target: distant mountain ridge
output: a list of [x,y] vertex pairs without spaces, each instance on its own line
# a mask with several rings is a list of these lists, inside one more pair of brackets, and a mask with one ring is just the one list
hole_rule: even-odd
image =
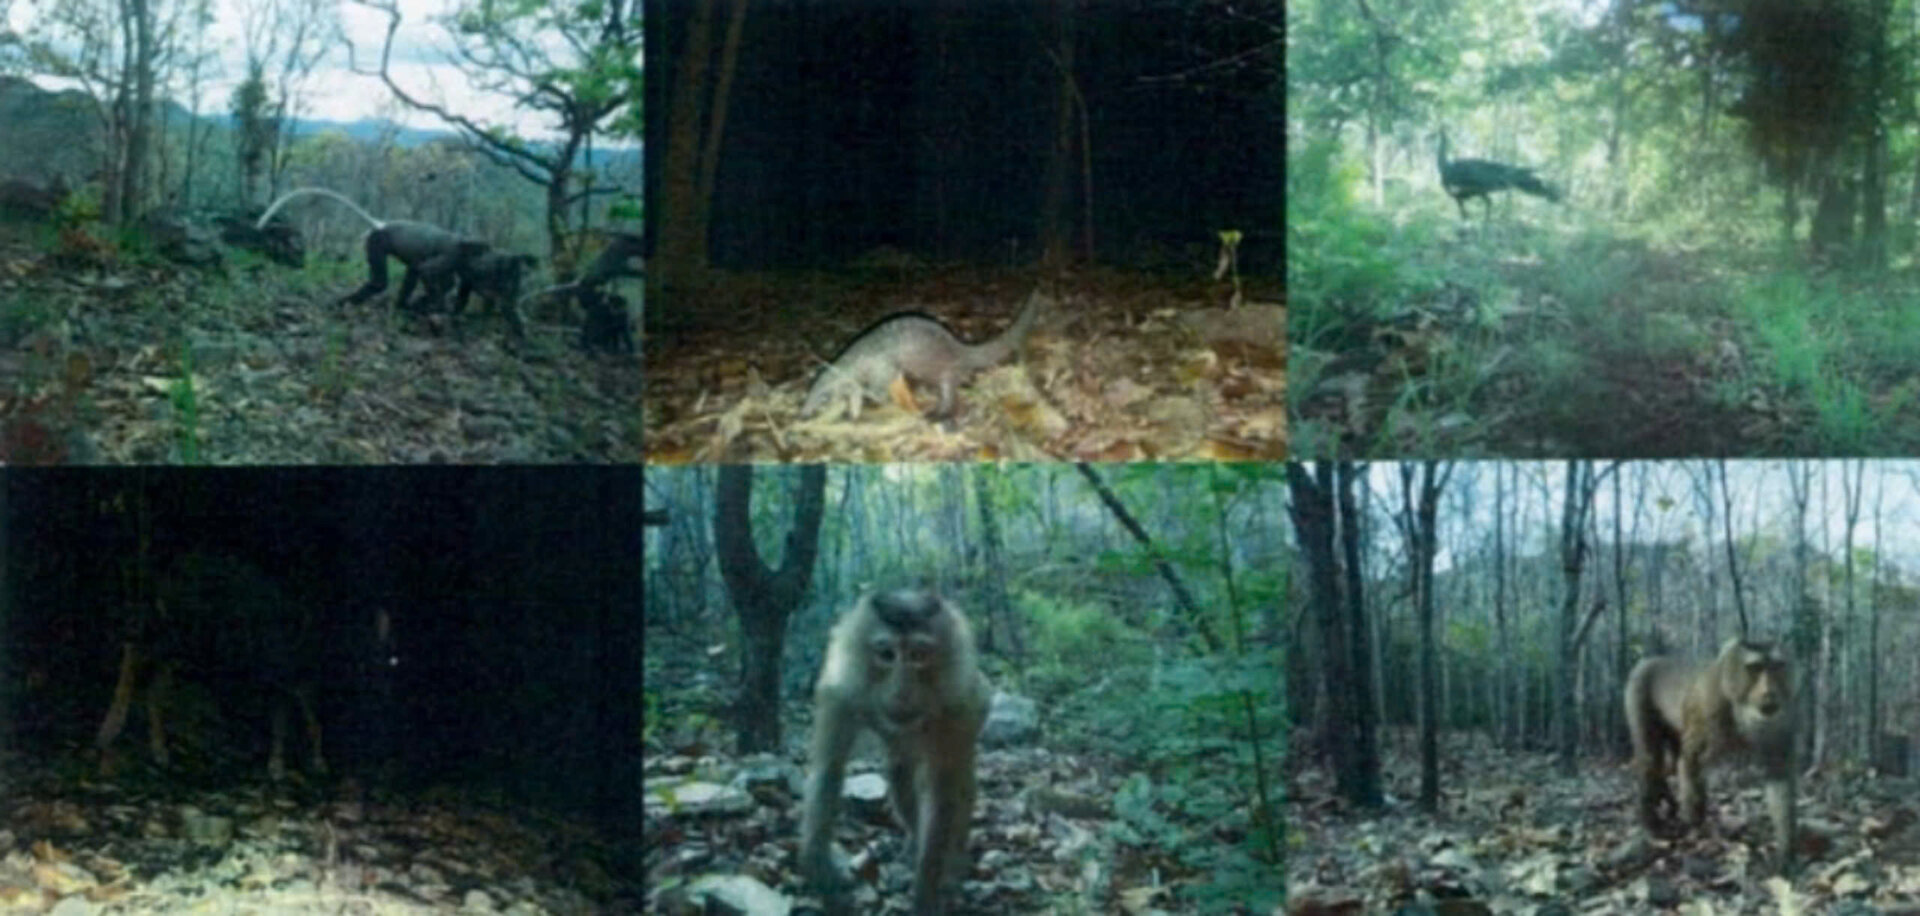
[[[356,140],[377,141],[391,129],[396,142],[403,147],[411,148],[437,142],[461,140],[459,132],[445,129],[419,129],[396,125],[385,119],[363,119],[347,122],[318,119],[295,119],[294,136],[307,137],[335,129]],[[639,162],[640,145],[615,145],[601,138],[594,142],[593,158],[603,165],[619,165]],[[232,115],[223,113],[207,118],[232,130]],[[529,141],[536,148],[555,145],[548,141]]]
[[[59,172],[73,178],[91,173],[98,166],[92,152],[98,125],[93,98],[78,89],[47,90],[22,77],[0,75],[0,177],[13,176],[41,180]],[[457,132],[445,129],[426,130],[396,125],[384,119],[364,119],[346,122],[317,119],[295,119],[292,131],[297,140],[337,129],[353,140],[376,142],[392,131],[395,142],[408,148],[462,139]],[[597,137],[588,162],[583,148],[581,165],[604,167],[638,167],[642,156],[641,145],[616,145]],[[177,128],[194,117],[175,101],[161,101],[164,120]],[[231,132],[234,118],[226,111],[203,114],[199,118]],[[551,141],[535,141],[535,148],[553,148]]]

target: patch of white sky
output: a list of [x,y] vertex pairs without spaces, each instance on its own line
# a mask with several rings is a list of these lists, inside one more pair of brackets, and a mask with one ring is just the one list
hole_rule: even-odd
[[[457,5],[455,0],[398,0],[402,22],[395,36],[389,71],[396,82],[414,98],[439,104],[482,125],[503,127],[523,137],[537,140],[558,138],[553,117],[545,112],[514,109],[511,98],[475,88],[461,71],[452,65],[452,39],[438,20]],[[451,130],[434,115],[415,111],[400,103],[378,78],[353,72],[346,44],[333,40],[299,89],[299,117],[342,122],[384,118],[411,129]],[[242,0],[213,0],[214,18],[207,41],[216,61],[202,93],[202,113],[223,113],[247,67]],[[341,3],[337,9],[341,31],[353,45],[354,61],[362,71],[376,69],[389,20],[383,12],[352,3]],[[11,3],[9,23],[14,30],[30,34],[37,11],[48,7],[49,1]],[[47,89],[79,88],[75,83],[29,74],[35,82]],[[559,62],[571,60],[561,39],[547,39]],[[246,0],[252,6],[265,6],[264,0]],[[186,98],[174,98],[184,106]]]
[[[1554,14],[1577,28],[1588,29],[1598,28],[1608,16],[1616,12],[1614,5],[1590,0],[1559,0],[1548,8],[1558,11]],[[1655,13],[1666,20],[1669,27],[1686,32],[1699,32],[1704,24],[1698,15],[1682,10],[1674,3],[1663,2],[1655,6]]]
[[[1436,571],[1451,570],[1458,549],[1472,556],[1491,549],[1494,526],[1496,468],[1507,482],[1507,550],[1532,556],[1556,551],[1567,471],[1564,461],[1536,462],[1455,461],[1438,513],[1440,528]],[[1810,472],[1807,526],[1811,549],[1841,551],[1847,522],[1847,490],[1842,474],[1853,475],[1856,461],[1811,461],[1731,460],[1726,462],[1733,534],[1737,542],[1759,535],[1779,544],[1792,544],[1796,514],[1791,476]],[[1709,553],[1720,559],[1725,531],[1717,465],[1706,461],[1627,461],[1615,467],[1623,510],[1622,535],[1640,544],[1684,542],[1697,556]],[[1856,550],[1875,550],[1874,514],[1878,503],[1880,550],[1908,576],[1920,575],[1920,461],[1864,461],[1863,487],[1854,534]],[[1382,462],[1370,467],[1377,547],[1398,561],[1405,551],[1386,512],[1399,513],[1402,502],[1400,463]],[[1610,548],[1614,528],[1615,486],[1611,477],[1603,479],[1594,499],[1592,531]],[[1711,515],[1702,507],[1703,492],[1711,502]],[[1594,461],[1596,474],[1610,462]]]

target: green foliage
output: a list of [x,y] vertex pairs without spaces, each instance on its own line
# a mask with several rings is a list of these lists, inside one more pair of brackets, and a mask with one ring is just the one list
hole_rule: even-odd
[[[1115,837],[1124,843],[1173,852],[1183,865],[1211,877],[1188,885],[1195,901],[1207,912],[1225,912],[1233,905],[1259,901],[1258,912],[1278,904],[1280,891],[1275,877],[1282,851],[1279,787],[1283,753],[1284,704],[1278,664],[1271,657],[1249,656],[1237,659],[1199,659],[1167,665],[1155,689],[1145,693],[1136,720],[1156,722],[1155,732],[1132,750],[1146,761],[1146,771],[1134,774],[1116,795],[1116,811],[1121,821]],[[1180,825],[1233,823],[1240,819],[1244,839],[1238,844],[1221,844],[1216,834],[1193,834]]]
[[168,393],[175,420],[175,433],[179,461],[183,464],[197,464],[200,460],[199,423],[190,349],[184,342],[177,344],[179,377],[169,385]]
[[344,394],[346,384],[345,357],[347,330],[344,325],[333,323],[327,328],[319,375],[319,386],[322,396],[334,401]]
[[264,62],[258,58],[248,61],[247,75],[235,89],[231,99],[231,110],[237,130],[235,140],[239,160],[247,176],[259,175],[263,159],[279,127],[277,119],[271,113],[272,104],[264,77]]
[[657,725],[662,706],[660,696],[654,691],[642,688],[643,712],[641,718],[641,735],[643,747],[649,745],[657,733]]
[[622,194],[617,196],[607,205],[607,220],[617,222],[627,222],[638,225],[644,221],[644,203],[639,194]]
[[150,267],[162,265],[166,263],[159,251],[159,247],[145,227],[138,222],[132,222],[111,230],[110,234],[121,261],[126,264]]
[[1451,617],[1448,622],[1448,633],[1443,642],[1452,650],[1459,652],[1470,658],[1481,657],[1491,651],[1494,633],[1491,621],[1485,618],[1473,618]]
[[1058,603],[1048,598],[1029,596],[1024,601],[1032,623],[1032,642],[1030,648],[1039,667],[1066,674],[1069,683],[1079,676],[1087,658],[1110,659],[1119,665],[1142,664],[1147,660],[1145,636],[1122,621],[1109,608],[1090,604]]
[[[639,23],[635,20],[628,29],[608,29],[606,4],[598,0],[556,4],[531,0],[467,3],[446,19],[451,31],[473,49],[477,60],[502,62],[492,69],[510,70],[547,94],[557,89],[570,100],[570,110],[614,114],[628,106],[638,108],[641,67],[638,51]],[[545,49],[546,44],[529,36],[567,35],[564,46],[575,50],[567,64],[553,59]],[[500,133],[496,138],[519,149],[523,141]]]
[[1337,140],[1318,138],[1289,156],[1287,172],[1288,287],[1291,301],[1289,330],[1295,343],[1323,347],[1322,336],[1357,316],[1373,314],[1383,303],[1400,301],[1409,281],[1402,273],[1403,255],[1393,246],[1389,227],[1354,204],[1354,189],[1362,177],[1359,163],[1345,160]]
[[[1798,272],[1786,272],[1756,279],[1736,299],[1736,313],[1757,338],[1774,382],[1787,393],[1807,400],[1814,411],[1813,447],[1835,453],[1885,452],[1882,435],[1913,402],[1915,388],[1907,366],[1920,357],[1920,346],[1909,337],[1920,330],[1909,310],[1885,308],[1878,298],[1843,288],[1833,281],[1811,279]],[[1887,392],[1874,396],[1871,380],[1900,378]]]
[[1115,812],[1118,817],[1115,834],[1122,841],[1138,845],[1161,846],[1174,846],[1184,839],[1183,832],[1162,814],[1158,806],[1162,790],[1171,793],[1172,789],[1156,790],[1152,781],[1143,774],[1135,773],[1124,782],[1115,794]]
[[52,213],[52,223],[57,228],[76,227],[98,222],[101,218],[103,203],[104,188],[98,182],[89,182],[71,191],[61,200]]
[[1199,849],[1199,858],[1210,860],[1211,878],[1184,887],[1184,895],[1199,905],[1201,912],[1215,913],[1278,912],[1286,897],[1284,867],[1260,860],[1231,845],[1203,845]]
[[[1172,782],[1198,788],[1220,773],[1222,762],[1229,762],[1249,773],[1257,765],[1277,768],[1280,748],[1275,740],[1284,710],[1278,664],[1272,657],[1252,654],[1239,658],[1194,659],[1167,664],[1150,696],[1147,720],[1166,725],[1137,750],[1151,772],[1172,774]],[[1186,802],[1198,815],[1218,814],[1247,803],[1245,798],[1217,798],[1209,801],[1197,794]],[[1256,740],[1249,742],[1249,729],[1257,730]]]
[[10,347],[30,334],[59,317],[60,310],[53,297],[36,295],[28,296],[16,290],[0,296],[0,346]]

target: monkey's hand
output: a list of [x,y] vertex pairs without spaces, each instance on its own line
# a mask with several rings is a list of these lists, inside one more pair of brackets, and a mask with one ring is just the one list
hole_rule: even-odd
[[817,849],[803,849],[800,856],[799,869],[808,890],[825,895],[842,894],[853,886],[850,863],[845,855],[832,842],[826,842]]
[[1799,864],[1796,856],[1792,855],[1792,851],[1788,850],[1784,854],[1776,852],[1774,861],[1778,875],[1790,879],[1796,875],[1799,869]]
[[820,898],[828,916],[850,916],[853,912],[851,891],[854,885],[850,865],[845,856],[829,841],[817,850],[802,849],[799,865],[805,892]]

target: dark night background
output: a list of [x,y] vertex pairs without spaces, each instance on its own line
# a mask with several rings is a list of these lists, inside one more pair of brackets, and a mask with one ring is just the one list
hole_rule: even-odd
[[[150,518],[150,553],[156,567],[187,551],[239,558],[271,574],[288,596],[307,602],[328,645],[319,705],[330,769],[401,794],[437,790],[560,812],[619,831],[638,823],[640,507],[638,469],[318,469],[9,471],[5,475],[5,581],[0,603],[0,740],[35,761],[77,756],[90,747],[114,690],[122,634],[130,630],[122,563],[138,555],[142,511]],[[263,775],[267,730],[255,687],[223,676],[220,659],[188,659],[236,725],[224,736],[243,745],[248,765],[211,776],[244,780]],[[358,625],[376,606],[390,610],[399,664],[381,673],[356,661]],[[121,755],[146,763],[144,716],[136,716],[116,744]],[[288,742],[289,770],[305,765],[305,743],[297,734]]]
[[[1035,2],[805,0],[750,4],[729,105],[713,203],[712,260],[721,269],[837,265],[883,243],[927,256],[1005,264],[1011,238],[1028,261],[1034,256],[1050,143],[1055,131],[1057,74],[1046,45],[1051,4]],[[1213,245],[1218,229],[1244,230],[1243,270],[1278,275],[1281,196],[1280,2],[1097,0],[1078,6],[1076,77],[1090,114],[1096,258],[1125,265],[1148,245]],[[654,0],[647,8],[648,200],[657,200],[669,109],[686,30],[675,25],[691,5],[681,0]],[[1066,212],[1078,232],[1082,187],[1077,154]],[[725,4],[716,4],[717,34],[725,31]]]

